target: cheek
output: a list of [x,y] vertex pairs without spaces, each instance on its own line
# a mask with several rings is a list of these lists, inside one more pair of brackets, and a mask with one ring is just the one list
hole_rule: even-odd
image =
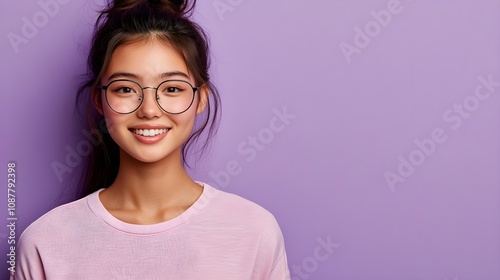
[[193,125],[197,117],[198,113],[197,114],[198,109],[199,101],[197,97],[194,100],[192,105],[186,113],[185,111],[186,118],[186,122],[192,123]]
[[115,137],[119,131],[120,125],[124,123],[131,116],[125,115],[119,115],[109,109],[109,107],[104,107],[103,110],[103,114],[106,121],[106,125],[110,135],[111,135],[114,140],[116,138]]
[[187,111],[179,115],[174,115],[169,117],[176,125],[177,127],[182,128],[183,133],[188,135],[191,131],[195,122],[196,116],[196,109],[194,106]]
[[193,113],[189,111],[184,113],[183,114],[170,117],[171,120],[179,127],[181,127],[187,130],[188,129],[193,125],[195,117]]

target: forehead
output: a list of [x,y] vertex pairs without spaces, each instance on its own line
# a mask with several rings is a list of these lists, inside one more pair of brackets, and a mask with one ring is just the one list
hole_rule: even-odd
[[164,41],[157,39],[149,39],[131,42],[121,45],[115,49],[111,56],[108,66],[103,76],[103,80],[105,80],[115,73],[130,73],[142,78],[145,82],[150,81],[156,81],[163,73],[176,72],[185,73],[190,77],[186,64],[182,57],[174,47]]

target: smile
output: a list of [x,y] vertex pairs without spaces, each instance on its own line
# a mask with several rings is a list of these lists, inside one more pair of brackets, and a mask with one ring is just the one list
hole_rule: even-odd
[[168,133],[169,129],[132,129],[131,131],[135,134],[148,137],[151,137],[166,133],[167,131]]

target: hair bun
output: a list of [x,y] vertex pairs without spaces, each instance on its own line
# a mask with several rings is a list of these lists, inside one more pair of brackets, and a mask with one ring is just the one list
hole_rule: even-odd
[[192,3],[188,3],[191,1],[185,0],[149,0],[148,2],[155,6],[156,6],[161,9],[171,13],[178,16],[182,16],[189,15],[191,12],[193,8],[196,1],[192,1]]
[[135,7],[142,4],[149,4],[159,9],[178,17],[185,17],[190,15],[195,5],[196,0],[142,0],[114,0],[112,10],[127,10]]

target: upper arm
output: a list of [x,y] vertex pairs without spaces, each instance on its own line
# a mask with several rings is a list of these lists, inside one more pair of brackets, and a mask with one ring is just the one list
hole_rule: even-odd
[[28,228],[21,236],[18,242],[18,249],[16,261],[15,274],[13,278],[11,274],[11,279],[21,280],[28,279],[38,279],[45,280],[45,275],[42,260],[34,239]]
[[283,255],[277,261],[269,276],[269,280],[288,280],[290,279],[290,275],[287,261],[287,257],[285,252],[283,252]]
[[290,277],[285,247],[284,240],[281,230],[277,222],[273,216],[271,216],[267,225],[265,226],[256,262],[259,266],[255,268],[262,274],[256,279],[279,280],[288,280]]

